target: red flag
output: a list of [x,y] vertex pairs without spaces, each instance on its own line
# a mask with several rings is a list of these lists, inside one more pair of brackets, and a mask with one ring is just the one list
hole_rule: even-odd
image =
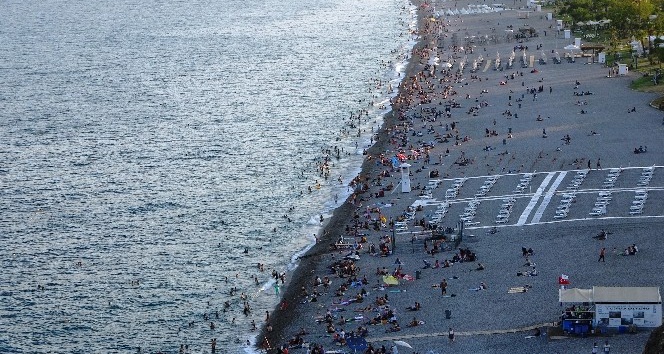
[[568,275],[562,274],[558,279],[559,284],[562,285],[568,285],[570,284]]

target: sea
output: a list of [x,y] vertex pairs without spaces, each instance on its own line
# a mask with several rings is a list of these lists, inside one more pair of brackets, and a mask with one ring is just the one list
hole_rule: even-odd
[[[370,146],[400,82],[415,39],[415,8],[406,0],[253,0],[122,0],[106,1],[42,0],[4,0],[0,14],[0,328],[0,353],[179,353],[210,353],[213,338],[218,353],[250,353],[257,334],[250,323],[265,324],[265,314],[279,303],[272,272],[291,274],[301,255],[312,246],[322,224],[350,194],[348,183],[360,171],[364,149]],[[253,311],[246,317],[242,312],[246,301]]]

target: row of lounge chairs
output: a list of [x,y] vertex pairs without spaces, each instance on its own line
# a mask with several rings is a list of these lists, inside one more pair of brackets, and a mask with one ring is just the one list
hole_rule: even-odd
[[639,186],[644,187],[648,186],[653,175],[654,169],[653,167],[649,167],[644,169],[640,176],[639,181],[637,184]]
[[603,184],[603,188],[607,189],[614,188],[615,184],[616,181],[620,174],[621,170],[619,169],[610,169],[608,174]]
[[575,201],[576,196],[576,192],[583,182],[588,174],[588,170],[580,170],[582,171],[577,171],[576,175],[566,188],[567,193],[564,193],[559,206],[557,207],[556,212],[554,216],[555,219],[562,219],[567,217],[569,210],[570,205]]
[[439,205],[434,213],[432,218],[431,221],[433,223],[440,223],[445,216],[447,212],[449,209],[450,204],[448,202],[444,202],[444,203]]
[[636,191],[635,192],[635,198],[630,207],[630,212],[629,210],[630,215],[636,215],[641,214],[645,203],[648,197],[648,191],[646,190],[638,190]]
[[456,198],[459,192],[459,191],[466,179],[464,178],[458,178],[453,181],[453,183],[452,187],[448,188],[446,191],[445,199],[447,200],[451,200]]
[[529,186],[532,179],[533,175],[532,173],[526,173],[520,180],[519,186],[518,184],[513,193],[518,194],[523,193],[528,186]]
[[441,180],[437,179],[431,179],[433,180],[429,180],[428,185],[423,188],[422,192],[419,197],[422,199],[432,199],[433,195],[432,197],[433,192],[438,186],[440,184]]
[[508,222],[510,214],[512,210],[512,208],[516,200],[517,199],[513,197],[510,197],[503,199],[503,204],[501,204],[501,208],[496,218],[495,222],[498,224],[504,224]]
[[612,192],[610,191],[599,192],[599,193],[593,208],[589,214],[591,216],[601,216],[606,214],[606,209],[608,205],[612,199]]
[[496,175],[488,178],[480,188],[478,191],[475,195],[477,197],[484,197],[491,189],[496,182],[499,177],[500,176]]
[[467,204],[469,205],[465,208],[463,213],[459,215],[460,220],[466,222],[470,222],[474,219],[476,212],[477,207],[479,206],[480,202],[479,200],[472,200]]

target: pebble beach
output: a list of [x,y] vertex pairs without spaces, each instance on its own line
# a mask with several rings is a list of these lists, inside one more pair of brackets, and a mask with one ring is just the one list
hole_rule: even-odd
[[[361,333],[372,348],[403,353],[590,353],[594,343],[610,343],[613,353],[641,353],[650,333],[644,328],[633,334],[607,334],[584,337],[551,335],[564,307],[558,302],[559,276],[568,275],[571,287],[614,286],[660,286],[664,281],[660,258],[663,248],[658,236],[664,223],[663,113],[649,105],[656,95],[629,90],[629,84],[639,73],[618,74],[595,59],[562,49],[575,41],[556,30],[556,21],[547,19],[547,10],[524,9],[525,2],[508,3],[500,12],[491,4],[473,1],[439,1],[432,3],[416,2],[419,38],[397,96],[374,145],[368,147],[362,173],[351,183],[357,192],[333,213],[315,246],[302,259],[285,287],[281,304],[272,311],[256,341],[257,348],[275,348],[292,343],[289,353],[307,353],[316,347],[329,351],[354,352],[338,338],[352,332]],[[393,162],[409,164],[411,192],[402,192],[401,171]],[[383,270],[399,277],[399,285],[385,285]],[[637,255],[624,256],[622,252],[632,244],[639,245]],[[605,241],[592,238],[602,230],[610,232]],[[634,202],[646,194],[648,199],[637,209]],[[606,250],[605,262],[598,261],[601,248]],[[460,243],[458,234],[461,218],[464,228]],[[413,348],[393,344],[403,340]],[[531,337],[537,327],[544,335]],[[449,339],[450,328],[454,331],[454,341]]]

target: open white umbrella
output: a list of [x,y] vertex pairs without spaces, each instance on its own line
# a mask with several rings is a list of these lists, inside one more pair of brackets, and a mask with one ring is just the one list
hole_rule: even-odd
[[394,341],[395,344],[401,346],[406,347],[412,349],[412,346],[406,342],[405,341],[397,340],[399,341]]

